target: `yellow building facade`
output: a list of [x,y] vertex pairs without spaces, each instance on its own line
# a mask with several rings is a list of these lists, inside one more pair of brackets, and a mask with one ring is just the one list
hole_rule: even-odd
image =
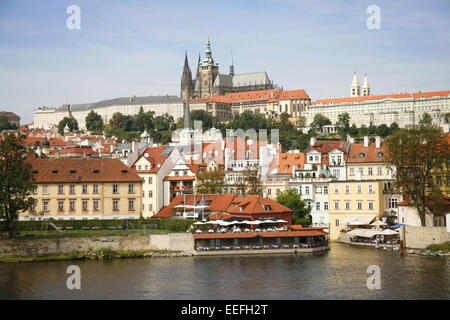
[[142,179],[117,159],[85,159],[36,159],[32,161],[33,179],[37,187],[32,197],[36,200],[30,211],[25,212],[20,215],[21,220],[40,218],[50,218],[67,220],[90,219],[108,219],[139,218],[142,213]]
[[347,229],[350,222],[356,219],[369,223],[376,218],[383,215],[383,180],[366,180],[356,181],[348,180],[346,181],[333,181],[329,183],[329,199],[330,221],[329,235],[330,241],[336,241],[339,237],[342,229]]

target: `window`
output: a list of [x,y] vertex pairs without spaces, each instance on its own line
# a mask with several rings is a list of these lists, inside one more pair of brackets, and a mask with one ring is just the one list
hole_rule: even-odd
[[358,210],[362,210],[362,203],[363,202],[359,201],[357,203],[357,208]]
[[48,186],[46,185],[45,184],[42,188],[42,193],[45,195],[49,194],[48,193]]
[[129,202],[129,211],[134,211],[134,202],[135,201],[131,200]]
[[141,165],[138,165],[137,168],[137,170],[141,170]]
[[374,193],[373,186],[374,185],[369,185],[368,188],[368,193],[370,194]]
[[368,175],[373,175],[373,168],[372,167],[368,167]]
[[118,200],[113,200],[113,209],[114,211],[118,211],[119,209],[119,205]]
[[145,165],[145,170],[148,170],[148,165]]
[[346,185],[345,188],[345,193],[348,194],[350,193],[350,190],[349,185]]
[[320,186],[316,186],[315,191],[315,193],[320,194],[322,193],[322,187]]
[[335,209],[339,209],[339,202],[337,201],[334,202],[334,207]]
[[86,211],[87,209],[88,211],[88,201],[82,201],[82,210]]
[[48,201],[44,201],[43,204],[43,211],[48,211]]
[[363,175],[363,168],[359,168],[359,172],[362,177]]
[[116,194],[118,193],[118,186],[119,185],[115,184],[113,186],[113,193]]
[[153,209],[152,204],[149,204],[149,211],[153,211]]
[[99,193],[99,189],[98,185],[93,185],[93,192],[94,194],[98,194]]
[[134,193],[134,184],[129,184],[129,189],[128,193],[130,193],[130,194]]
[[323,188],[323,192],[324,194],[328,194],[328,186],[324,186]]
[[354,174],[354,168],[350,168],[349,171],[349,175],[353,176]]
[[149,177],[148,179],[148,183],[151,184],[152,184],[152,177]]
[[346,210],[350,210],[350,202],[345,202],[345,208]]
[[88,192],[88,186],[87,185],[83,185],[82,188],[82,194],[87,194]]
[[70,185],[69,189],[69,193],[72,195],[76,194],[75,193],[75,185]]
[[152,198],[153,196],[153,191],[151,190],[149,190],[149,197]]
[[75,201],[70,201],[69,206],[70,211],[74,211],[75,209]]
[[58,185],[58,194],[64,194],[64,185]]
[[99,209],[99,202],[97,201],[93,201],[93,207],[94,211],[98,211]]
[[336,219],[335,222],[335,226],[338,227],[340,226],[339,219]]
[[305,194],[309,195],[309,186],[305,186]]
[[397,208],[398,206],[398,202],[397,204],[398,199],[396,198],[391,198],[389,199],[388,200],[388,208],[392,208],[390,209]]
[[361,185],[357,185],[357,193],[360,193],[358,194],[362,193],[362,189]]
[[377,170],[378,175],[382,175],[382,167],[378,167]]
[[58,201],[58,211],[64,211],[64,202],[62,201]]
[[268,188],[268,195],[271,195],[271,190],[272,189]]
[[328,210],[329,209],[328,202],[324,202],[324,210]]
[[339,189],[338,185],[335,185],[334,188],[334,192],[335,194],[339,193]]
[[368,208],[369,210],[373,210],[374,208],[374,203],[373,202],[369,202],[368,204]]
[[35,203],[33,203],[35,202],[31,203],[30,210],[32,212],[36,211],[35,210]]
[[276,195],[279,195],[280,193],[280,189],[276,189]]
[[319,211],[320,211],[320,202],[316,202],[316,210]]

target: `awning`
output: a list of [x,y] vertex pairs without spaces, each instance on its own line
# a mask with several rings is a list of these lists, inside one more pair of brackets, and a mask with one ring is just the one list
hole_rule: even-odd
[[371,238],[376,235],[379,234],[379,230],[363,229],[355,229],[347,233],[347,235],[363,237],[367,238]]
[[356,220],[366,225],[370,224],[372,220],[373,220],[377,217],[375,215],[371,216],[358,216],[350,215],[346,217],[345,217],[343,221],[343,224],[346,225]]
[[380,235],[398,235],[399,233],[390,229],[386,229],[378,233]]

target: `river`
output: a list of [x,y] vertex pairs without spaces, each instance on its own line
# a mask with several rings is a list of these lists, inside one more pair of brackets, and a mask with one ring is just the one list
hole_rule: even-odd
[[[351,246],[332,242],[330,251],[317,254],[254,256],[157,258],[43,262],[35,263],[9,263],[0,265],[0,299],[170,299],[174,300],[223,299],[357,299],[449,299],[450,279],[449,281],[450,257],[435,257],[401,254],[397,251]],[[70,275],[66,273],[67,266],[77,264],[81,270],[81,290],[67,290],[66,281]],[[367,266],[375,265],[380,268],[380,289],[368,290],[367,285]]]

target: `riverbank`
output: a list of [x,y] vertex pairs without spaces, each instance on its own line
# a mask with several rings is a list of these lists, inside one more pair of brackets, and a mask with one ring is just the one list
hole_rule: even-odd
[[53,261],[76,260],[93,260],[112,259],[119,258],[123,259],[128,258],[145,258],[168,257],[186,257],[194,255],[188,252],[184,252],[167,250],[116,250],[109,248],[104,248],[96,251],[92,250],[86,252],[76,251],[67,253],[55,254],[46,254],[26,257],[16,256],[0,257],[0,263],[12,263],[35,262],[48,262]]

